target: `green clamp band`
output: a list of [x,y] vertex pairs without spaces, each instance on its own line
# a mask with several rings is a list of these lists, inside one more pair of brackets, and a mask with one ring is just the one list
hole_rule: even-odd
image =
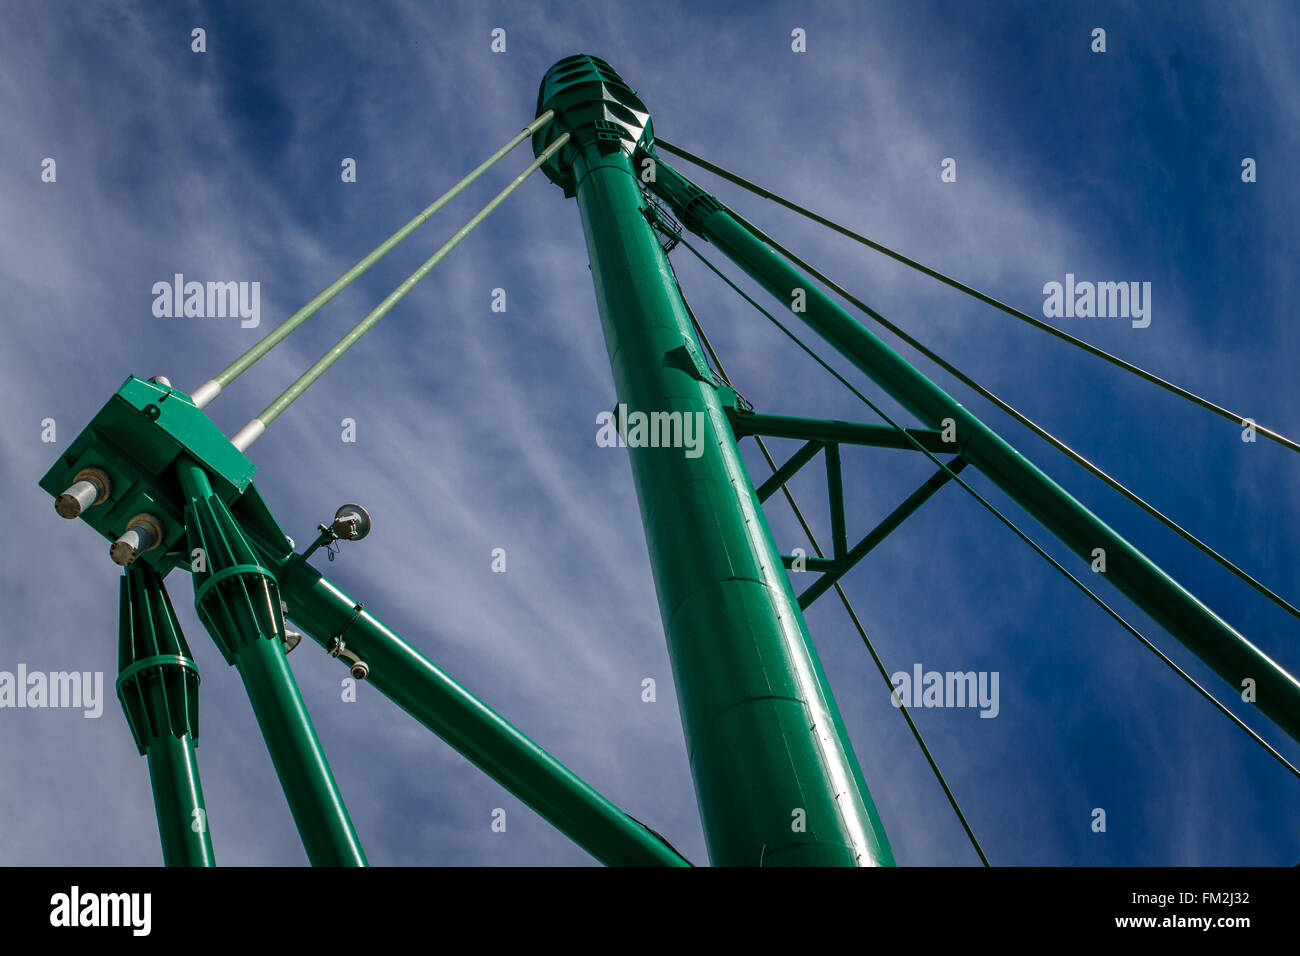
[[226,578],[242,574],[254,574],[269,578],[276,583],[275,575],[268,569],[262,566],[253,564],[238,564],[213,573],[210,577],[196,588],[195,595],[195,603],[197,608],[201,604],[208,591],[218,583]]
[[179,666],[192,672],[198,678],[199,674],[196,664],[188,658],[181,655],[155,655],[140,660],[123,669],[120,673],[115,686],[119,697],[125,683],[142,671],[155,667],[170,666]]

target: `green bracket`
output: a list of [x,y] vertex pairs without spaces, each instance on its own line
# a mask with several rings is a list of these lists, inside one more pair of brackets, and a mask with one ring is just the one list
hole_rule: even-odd
[[966,467],[967,462],[959,457],[952,459],[851,549],[847,547],[847,539],[843,489],[842,467],[838,442],[825,443],[813,438],[803,446],[756,491],[761,502],[767,498],[820,450],[825,448],[828,495],[832,529],[832,558],[782,555],[781,560],[786,569],[821,573],[820,577],[797,598],[800,608],[805,610],[818,597],[831,587],[946,483]]
[[811,558],[808,563],[808,569],[826,571],[809,588],[799,595],[798,602],[802,609],[806,609],[818,597],[830,588],[942,487],[966,466],[967,462],[959,457],[951,460],[906,499],[852,548],[841,553],[839,543],[836,547],[836,559],[830,562],[831,567],[815,567]]
[[695,342],[687,337],[682,345],[668,351],[666,356],[673,364],[692,375],[699,380],[720,389],[722,382],[708,365]]
[[[719,401],[730,422],[734,414],[746,414],[753,413],[755,407],[745,397],[735,390],[733,386],[724,384],[718,389]],[[743,436],[737,435],[737,439]]]
[[[737,439],[753,436],[815,440],[852,445],[892,448],[915,451],[918,447],[893,426],[756,413],[735,405],[727,406],[724,395],[724,406]],[[935,453],[956,453],[960,445],[945,440],[941,430],[928,428],[904,428],[905,432],[926,450]]]
[[[967,463],[959,456],[948,463],[951,471],[942,469],[852,549],[847,548],[847,539],[840,444],[916,450],[916,446],[894,427],[823,419],[802,418],[755,413],[731,388],[720,389],[721,402],[737,438],[757,436],[807,440],[789,459],[755,489],[760,504],[785,485],[818,452],[824,450],[832,534],[832,558],[781,555],[782,564],[787,568],[823,573],[821,577],[797,599],[801,608],[806,608],[840,578]],[[953,450],[954,444],[946,441],[940,429],[907,428],[903,431],[928,451]]]
[[789,570],[797,569],[802,571],[825,572],[835,571],[840,567],[840,563],[833,559],[802,556],[782,555],[781,559],[784,567]]
[[760,503],[765,501],[773,494],[782,487],[809,461],[824,447],[825,443],[813,438],[795,452],[788,461],[778,469],[756,489],[756,494]]
[[832,530],[832,545],[833,557],[838,561],[843,559],[847,550],[847,538],[844,503],[842,469],[838,442],[826,445],[825,454],[829,505]]
[[57,498],[84,468],[98,468],[108,475],[111,487],[105,501],[84,509],[79,517],[109,541],[117,540],[134,516],[145,513],[157,519],[163,531],[161,544],[138,558],[165,575],[171,568],[190,564],[189,552],[185,549],[185,501],[174,476],[174,467],[185,456],[201,464],[208,473],[214,493],[226,505],[236,511],[261,543],[281,555],[294,549],[251,484],[256,468],[226,437],[186,393],[131,375],[40,480],[40,487]]

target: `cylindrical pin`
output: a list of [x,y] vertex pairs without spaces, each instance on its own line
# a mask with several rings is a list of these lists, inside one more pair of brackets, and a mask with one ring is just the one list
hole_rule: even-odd
[[75,477],[74,482],[65,492],[58,496],[55,503],[56,512],[61,516],[68,519],[75,519],[87,508],[106,500],[111,490],[111,483],[106,473],[97,468],[87,468],[81,470]]
[[157,546],[162,541],[162,527],[160,522],[151,515],[143,513],[132,518],[128,523],[126,531],[114,542],[110,549],[110,556],[114,562],[121,566],[128,566],[134,562],[139,555]]

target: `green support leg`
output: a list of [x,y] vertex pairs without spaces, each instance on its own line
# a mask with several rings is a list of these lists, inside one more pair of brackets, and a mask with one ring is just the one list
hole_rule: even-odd
[[121,578],[120,601],[118,696],[140,753],[147,758],[165,866],[213,866],[214,860],[195,752],[199,735],[198,712],[199,676],[159,575],[153,568],[141,562],[132,566]]
[[193,462],[182,460],[176,468],[183,493],[190,499],[185,513],[189,549],[201,552],[203,570],[193,573],[198,614],[229,664],[238,669],[310,861],[313,865],[365,866],[366,859],[285,657],[284,642],[285,629],[278,588],[274,575],[261,561],[220,498],[212,493],[205,470]]

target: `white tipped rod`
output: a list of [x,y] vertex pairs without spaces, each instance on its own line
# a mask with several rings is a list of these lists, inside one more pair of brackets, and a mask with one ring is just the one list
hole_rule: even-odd
[[244,452],[265,432],[266,426],[260,418],[255,418],[242,427],[236,435],[232,438],[232,442],[239,451]]

